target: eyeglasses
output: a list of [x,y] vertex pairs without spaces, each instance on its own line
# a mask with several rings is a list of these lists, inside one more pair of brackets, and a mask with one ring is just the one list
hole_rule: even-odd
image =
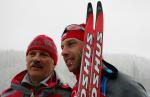
[[68,26],[64,29],[69,30],[84,30],[82,31],[86,30],[81,26],[76,24],[72,24]]
[[67,26],[64,31],[62,35],[63,36],[66,32],[71,31],[75,31],[75,30],[79,31],[77,30],[82,31],[86,30],[81,26],[76,24],[72,24],[68,26]]

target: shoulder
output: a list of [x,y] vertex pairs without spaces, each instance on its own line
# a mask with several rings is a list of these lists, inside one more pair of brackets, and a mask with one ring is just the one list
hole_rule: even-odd
[[114,97],[147,97],[146,91],[144,87],[138,82],[134,80],[134,79],[127,75],[117,70],[113,65],[109,63],[104,60],[103,61],[103,76],[105,76],[108,80],[106,88],[107,94],[108,97],[114,95]]
[[123,73],[119,72],[118,71],[118,75],[116,79],[112,79],[108,80],[108,85],[107,83],[108,91],[110,92],[117,93],[114,95],[120,95],[115,97],[147,97],[146,91],[144,87],[138,82],[134,80],[134,79],[127,75]]
[[61,82],[59,82],[56,86],[55,88],[55,92],[59,94],[63,97],[70,97],[71,93],[71,88],[67,85],[66,85]]
[[57,85],[56,86],[57,90],[58,88],[62,90],[71,91],[71,87],[67,84],[65,84],[59,80]]
[[1,97],[1,96],[4,97],[5,97],[13,93],[13,89],[11,88],[7,88],[6,90],[2,91],[2,94],[0,96]]
[[57,75],[55,71],[54,72],[54,78],[52,79],[56,80],[54,82],[56,85],[57,90],[59,88],[63,90],[66,90],[71,91],[71,87],[67,84],[64,84],[61,80]]
[[23,77],[26,72],[27,71],[23,71],[19,73],[12,78],[11,83],[11,84],[7,89],[3,90],[0,96],[1,97],[1,96],[4,97],[8,96],[9,95],[14,95],[14,94],[16,90],[12,88],[12,84],[15,84],[20,85],[20,81],[21,81]]

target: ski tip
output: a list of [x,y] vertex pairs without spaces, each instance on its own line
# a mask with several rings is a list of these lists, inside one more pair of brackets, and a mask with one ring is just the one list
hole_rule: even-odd
[[100,1],[98,1],[97,4],[97,9],[96,16],[96,20],[98,18],[98,14],[101,12],[103,12],[102,5]]
[[99,0],[97,3],[97,11],[102,11],[102,4]]
[[92,5],[90,1],[88,4],[87,10],[87,14],[94,12],[93,11]]
[[88,21],[88,17],[93,14],[93,11],[92,4],[93,3],[89,2],[87,8],[87,12],[86,23]]

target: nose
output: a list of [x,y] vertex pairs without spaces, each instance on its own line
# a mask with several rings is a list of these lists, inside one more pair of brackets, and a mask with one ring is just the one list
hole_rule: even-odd
[[33,61],[40,61],[40,54],[38,53],[36,53],[32,58]]

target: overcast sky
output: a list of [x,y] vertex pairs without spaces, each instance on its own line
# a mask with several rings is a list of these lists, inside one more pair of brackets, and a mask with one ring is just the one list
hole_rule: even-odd
[[[87,2],[92,1],[94,9],[95,11],[97,0],[0,0],[0,50],[11,50],[9,49],[17,50],[26,51],[27,46],[34,37],[40,34],[45,34],[53,38],[58,48],[59,53],[61,52],[60,45],[60,37],[65,27],[69,24],[80,23],[85,22]],[[150,38],[150,0],[101,0],[102,2],[104,13],[104,47],[103,49],[104,53],[126,53],[145,57],[150,59],[150,44],[149,46]]]

